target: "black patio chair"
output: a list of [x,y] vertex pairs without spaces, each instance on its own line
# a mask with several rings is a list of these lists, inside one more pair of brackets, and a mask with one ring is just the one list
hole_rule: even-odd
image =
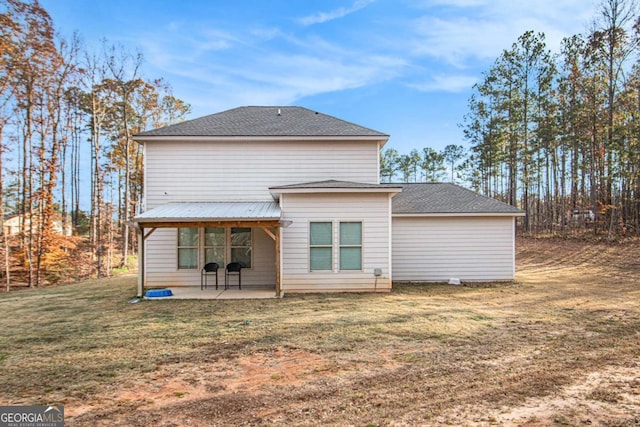
[[237,274],[238,276],[238,284],[240,291],[241,289],[241,272],[242,266],[240,263],[236,262],[232,262],[232,263],[227,264],[226,268],[225,277],[225,289],[229,289],[229,278],[231,274]]
[[206,289],[207,287],[207,280],[208,276],[214,274],[215,278],[216,290],[218,289],[218,273],[219,265],[214,262],[205,264],[201,271],[201,290]]

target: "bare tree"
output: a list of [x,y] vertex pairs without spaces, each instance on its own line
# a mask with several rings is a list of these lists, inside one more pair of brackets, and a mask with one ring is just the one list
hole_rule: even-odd
[[119,97],[118,108],[120,116],[121,136],[123,144],[124,160],[124,206],[122,210],[121,226],[122,232],[122,257],[121,266],[125,266],[128,258],[129,242],[129,221],[132,209],[131,198],[131,143],[129,108],[132,100],[133,94],[137,87],[141,85],[142,81],[139,75],[139,70],[143,60],[140,52],[134,56],[115,45],[107,46],[105,41],[105,57],[107,66]]
[[16,49],[14,41],[20,34],[20,29],[18,24],[15,20],[16,6],[5,13],[0,13],[0,45],[0,232],[1,246],[3,253],[4,274],[6,290],[9,291],[11,286],[10,253],[9,237],[5,233],[4,218],[5,220],[4,172],[3,163],[4,153],[6,149],[3,139],[4,129],[11,119],[13,113],[11,84],[13,77],[11,74],[11,66],[14,61],[15,49]]
[[102,61],[93,55],[86,52],[83,67],[85,71],[81,83],[85,91],[84,108],[89,116],[90,121],[89,125],[91,136],[91,201],[90,224],[90,243],[93,250],[92,254],[98,279],[104,274],[103,261],[103,243],[102,239],[103,221],[103,209],[104,199],[103,195],[104,187],[104,172],[102,166],[102,153],[103,149],[101,140],[104,124],[108,110],[108,106],[111,102],[112,94],[109,88],[102,84],[106,74],[106,68]]

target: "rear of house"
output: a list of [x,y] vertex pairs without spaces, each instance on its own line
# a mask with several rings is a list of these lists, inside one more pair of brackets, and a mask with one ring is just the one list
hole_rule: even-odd
[[[199,286],[201,269],[206,263],[217,262],[222,269],[231,262],[242,263],[242,287],[271,287],[280,295],[286,292],[368,291],[390,291],[393,281],[441,281],[455,276],[465,280],[513,279],[513,226],[518,210],[456,186],[445,184],[379,184],[379,154],[389,135],[300,107],[241,107],[140,134],[134,138],[144,146],[146,210],[134,219],[141,237],[139,295],[148,287]],[[436,203],[448,200],[453,208],[447,210]],[[470,203],[472,196],[485,204]]]

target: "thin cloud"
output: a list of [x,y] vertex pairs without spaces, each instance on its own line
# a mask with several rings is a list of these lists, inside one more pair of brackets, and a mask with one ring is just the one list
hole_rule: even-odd
[[429,0],[414,4],[420,9],[428,12],[413,20],[410,27],[414,35],[411,44],[411,54],[418,56],[427,56],[439,59],[457,68],[465,68],[467,64],[476,60],[484,61],[497,57],[503,49],[507,49],[527,30],[545,33],[547,45],[553,52],[558,50],[562,39],[584,31],[589,21],[594,15],[595,7],[584,0],[539,0],[535,2],[515,2],[511,0],[458,0],[454,1]]
[[341,7],[332,11],[326,12],[319,12],[299,19],[298,21],[301,25],[306,26],[323,23],[344,17],[365,7],[375,0],[358,0],[350,7]]
[[[191,34],[188,41],[195,49],[187,49],[170,44],[171,36],[146,38],[145,49],[150,63],[163,69],[164,74],[179,76],[190,81],[201,88],[196,95],[188,97],[195,108],[207,103],[211,104],[214,99],[225,100],[225,104],[287,104],[304,97],[362,87],[390,80],[402,75],[404,69],[411,65],[401,57],[373,52],[366,53],[356,48],[327,40],[314,34],[307,37],[297,37],[293,34],[275,29],[259,28],[245,31],[241,36],[236,32],[214,30]],[[233,42],[233,49],[215,49],[218,40]]]
[[460,93],[468,90],[477,82],[477,78],[473,76],[459,75],[434,75],[430,81],[426,82],[410,84],[407,86],[422,92],[437,92]]
[[[417,92],[439,94],[466,93],[479,78],[478,64],[487,64],[494,59],[526,30],[545,32],[550,49],[564,36],[575,34],[576,23],[566,24],[564,17],[585,14],[575,0],[565,0],[555,7],[551,0],[542,0],[546,10],[536,12],[532,6],[504,0],[432,0],[423,2],[397,15],[390,13],[362,25],[370,29],[371,33],[343,32],[339,27],[325,33],[320,25],[310,32],[295,25],[269,22],[249,23],[227,23],[208,26],[191,23],[191,31],[185,31],[186,22],[175,20],[159,32],[142,36],[145,58],[169,79],[173,76],[189,83],[183,86],[183,98],[189,100],[195,110],[211,111],[239,105],[258,104],[291,104],[302,98],[373,86],[385,83],[403,85]],[[295,23],[308,26],[342,18],[371,4],[372,0],[355,0],[349,5],[332,11],[308,15]],[[555,17],[554,11],[563,13]]]
[[428,56],[443,60],[457,67],[463,67],[467,59],[472,58],[486,59],[495,58],[501,50],[508,47],[513,40],[510,27],[503,25],[497,25],[493,22],[487,21],[474,20],[464,17],[457,17],[448,19],[426,16],[414,21],[414,30],[417,37],[413,42],[412,54],[419,56]]

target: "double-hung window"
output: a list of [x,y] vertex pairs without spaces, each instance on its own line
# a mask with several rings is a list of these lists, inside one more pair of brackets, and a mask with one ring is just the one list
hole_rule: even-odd
[[362,222],[340,222],[339,234],[340,248],[339,247],[340,270],[362,270]]
[[178,250],[178,269],[198,269],[199,228],[178,228],[178,240],[177,244]]
[[231,261],[240,263],[243,268],[251,268],[252,250],[252,237],[251,228],[230,228],[230,249]]
[[310,270],[313,271],[332,270],[332,255],[333,247],[332,242],[333,228],[331,222],[310,222]]
[[339,268],[340,271],[357,271],[362,270],[362,222],[347,221],[339,223],[336,231],[338,244],[337,248],[335,266],[334,265],[334,231],[333,222],[311,222],[309,229],[309,265],[311,271],[331,271]]
[[226,236],[225,229],[220,227],[214,228],[208,227],[204,229],[204,264],[212,262],[218,263],[221,267],[225,266],[225,246]]

